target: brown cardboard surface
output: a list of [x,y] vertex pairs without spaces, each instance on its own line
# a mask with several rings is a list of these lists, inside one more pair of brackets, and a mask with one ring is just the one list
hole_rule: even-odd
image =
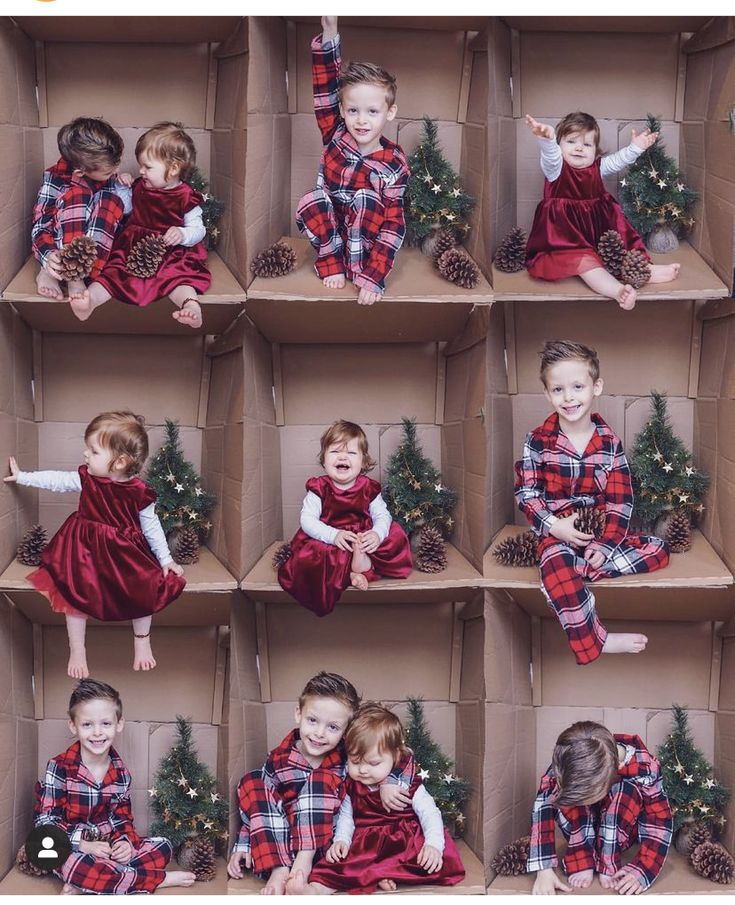
[[[465,622],[465,645],[468,640],[468,629],[484,635],[481,651],[469,647],[463,658],[462,685],[461,696],[463,700],[473,696],[471,685],[484,678],[484,693],[480,697],[488,702],[528,706],[532,704],[531,647],[531,620],[515,603],[507,592],[493,590],[485,591],[483,618]],[[460,613],[460,618],[464,619],[464,613]]]
[[[735,758],[732,754],[735,750],[735,715],[731,713],[719,713],[716,718],[715,729],[715,735],[717,774],[719,781],[731,788],[735,779]],[[732,819],[732,804],[726,810],[727,822],[722,842],[732,851],[734,837],[734,831],[731,825]]]
[[114,42],[156,43],[164,35],[168,43],[189,43],[224,40],[242,19],[236,16],[184,16],[173,19],[169,16],[120,17],[96,16],[73,17],[67,16],[42,15],[38,16],[19,16],[13,18],[28,36],[36,40],[43,41],[77,42],[81,41],[106,43]]
[[586,16],[536,16],[504,15],[501,20],[514,29],[530,32],[581,32],[625,34],[632,32],[662,34],[666,33],[695,32],[710,21],[708,16],[635,16],[631,17],[590,15]]
[[112,300],[95,311],[91,318],[83,322],[74,316],[67,302],[45,299],[37,293],[35,279],[39,266],[34,257],[27,258],[23,266],[6,287],[2,295],[4,300],[12,302],[23,318],[34,329],[46,332],[103,334],[135,333],[184,335],[185,328],[191,334],[211,334],[223,332],[235,319],[242,310],[245,292],[216,252],[208,252],[208,266],[212,274],[211,291],[201,298],[204,322],[202,328],[195,330],[183,327],[170,316],[176,307],[166,298],[144,309]]

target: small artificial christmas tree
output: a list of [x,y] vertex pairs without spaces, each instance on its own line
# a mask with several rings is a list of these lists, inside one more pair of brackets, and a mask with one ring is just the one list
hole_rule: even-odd
[[425,719],[422,699],[408,697],[407,702],[409,717],[405,732],[406,743],[413,751],[417,774],[422,780],[428,792],[434,799],[441,812],[445,825],[451,829],[461,830],[464,823],[464,816],[461,809],[471,793],[469,782],[453,774],[453,763],[442,751],[438,744],[433,740]]
[[151,799],[151,805],[156,817],[151,826],[151,835],[167,836],[176,850],[185,843],[191,844],[194,838],[204,838],[220,852],[228,840],[227,824],[228,806],[226,800],[217,792],[216,782],[206,765],[199,761],[193,744],[191,720],[180,715],[176,717],[178,741],[162,759],[152,787],[148,792]]
[[405,197],[406,243],[416,245],[436,228],[447,227],[457,232],[467,233],[470,227],[466,220],[475,203],[474,199],[464,192],[459,183],[459,178],[452,166],[443,156],[438,143],[438,130],[436,122],[425,116],[423,137],[417,149],[408,162],[411,173]]
[[651,416],[635,439],[630,460],[634,492],[634,514],[641,523],[651,526],[664,512],[674,510],[687,513],[693,518],[704,512],[703,499],[709,483],[707,476],[696,470],[691,463],[691,455],[683,443],[674,433],[669,420],[666,395],[651,391]]
[[209,191],[209,183],[198,168],[194,167],[186,181],[193,188],[201,194],[203,199],[202,207],[202,218],[206,233],[204,241],[205,245],[208,249],[216,248],[220,235],[219,223],[225,208],[224,202],[214,197]]
[[[683,236],[695,223],[691,210],[697,196],[696,192],[686,186],[684,179],[675,162],[665,151],[660,135],[655,144],[641,154],[621,179],[620,198],[623,210],[628,220],[645,239],[660,225],[667,225],[676,236]],[[660,120],[648,113],[647,126],[652,132],[660,132],[661,127]]]
[[205,536],[212,526],[207,517],[216,504],[216,498],[202,489],[199,476],[191,463],[185,460],[180,443],[178,423],[166,418],[165,426],[166,436],[164,444],[153,457],[145,480],[157,494],[156,512],[167,535],[175,527],[184,526],[193,529]]
[[675,831],[691,820],[723,826],[725,822],[723,811],[730,797],[729,791],[714,779],[712,766],[706,759],[702,751],[695,746],[688,724],[688,713],[683,707],[673,703],[672,708],[673,726],[670,735],[658,749],[657,756],[661,764],[663,782],[672,810]]
[[383,484],[384,496],[391,513],[408,534],[425,525],[436,527],[446,538],[451,533],[454,523],[451,516],[457,502],[457,493],[441,484],[441,475],[430,460],[423,453],[417,439],[415,420],[403,417],[404,439],[389,461],[386,479]]

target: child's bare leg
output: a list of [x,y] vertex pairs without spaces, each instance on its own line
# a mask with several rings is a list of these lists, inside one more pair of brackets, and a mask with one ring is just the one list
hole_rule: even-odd
[[592,883],[594,875],[594,869],[586,869],[570,874],[568,880],[570,886],[578,888],[589,888]]
[[148,671],[156,667],[156,661],[153,656],[150,640],[150,634],[152,617],[148,616],[132,620],[134,639],[134,670]]
[[64,296],[60,285],[60,281],[51,275],[46,269],[42,267],[37,275],[36,280],[37,288],[40,295],[53,299],[62,300]]
[[68,664],[68,675],[73,678],[82,679],[89,677],[89,670],[87,665],[85,641],[87,617],[66,614],[66,623],[70,652]]
[[167,871],[164,879],[157,888],[174,887],[180,886],[187,887],[193,885],[196,879],[195,873],[188,871]]
[[647,645],[648,639],[646,635],[635,633],[609,633],[605,641],[602,649],[602,653],[639,653],[643,651]]
[[353,544],[353,553],[351,563],[351,570],[350,579],[352,587],[364,591],[368,589],[368,580],[363,573],[370,571],[372,563],[368,555],[360,549],[358,540]]
[[621,308],[629,311],[636,305],[637,291],[627,284],[623,284],[602,267],[597,267],[579,274],[582,280],[595,292],[606,297],[617,301]]
[[107,302],[111,297],[110,293],[99,283],[93,281],[87,289],[83,285],[81,290],[73,293],[70,288],[69,295],[69,302],[73,312],[79,320],[84,321],[88,319],[96,308]]
[[182,324],[196,329],[202,326],[203,321],[201,308],[196,291],[190,286],[183,285],[175,288],[169,295],[169,297],[179,310],[175,311],[171,316]]
[[379,889],[387,891],[394,891],[398,888],[396,882],[390,879],[384,879],[379,881],[377,885]]
[[651,264],[651,275],[648,282],[653,283],[661,283],[670,282],[676,279],[679,274],[681,266],[678,262],[666,265],[661,265]]
[[265,886],[261,891],[261,895],[285,895],[286,882],[289,876],[290,870],[288,867],[278,867],[273,869]]

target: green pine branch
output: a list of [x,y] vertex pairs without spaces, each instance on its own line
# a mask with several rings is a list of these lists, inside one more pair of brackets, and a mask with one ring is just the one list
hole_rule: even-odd
[[209,193],[209,184],[198,167],[194,167],[186,181],[190,185],[202,195],[203,200],[201,205],[203,224],[206,230],[205,241],[206,247],[211,250],[217,245],[220,235],[219,222],[224,212],[225,204],[222,200],[216,198]]

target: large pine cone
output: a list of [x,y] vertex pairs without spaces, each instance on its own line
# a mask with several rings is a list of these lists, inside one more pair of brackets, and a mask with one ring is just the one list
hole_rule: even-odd
[[290,542],[285,542],[277,548],[272,558],[272,565],[274,570],[278,571],[292,555],[292,550]]
[[456,247],[458,243],[457,237],[454,231],[444,228],[438,230],[433,234],[422,241],[422,252],[432,258],[435,266],[438,264],[438,260],[444,252]]
[[575,510],[576,517],[574,523],[574,527],[578,530],[586,534],[593,534],[595,538],[599,540],[602,536],[605,528],[606,520],[606,514],[604,508],[592,507],[580,507]]
[[416,568],[420,571],[426,573],[437,573],[446,568],[447,564],[446,548],[443,536],[439,530],[430,526],[425,526],[420,533],[416,561]]
[[625,252],[622,260],[620,278],[622,283],[631,285],[634,289],[639,289],[649,281],[651,273],[650,265],[642,253],[636,250],[630,250]]
[[295,268],[297,259],[296,253],[290,246],[283,242],[277,242],[257,255],[251,263],[250,268],[255,277],[273,278],[288,274]]
[[141,278],[150,278],[156,274],[162,262],[167,250],[166,246],[161,235],[149,234],[142,237],[130,250],[126,259],[126,269],[128,273]]
[[620,277],[623,258],[626,250],[622,238],[617,230],[609,230],[602,234],[598,243],[597,250],[603,262],[605,269],[618,279]]
[[691,526],[690,519],[687,513],[683,512],[677,512],[672,517],[669,523],[666,534],[666,540],[672,553],[682,553],[688,551],[691,547]]
[[23,565],[30,566],[40,566],[42,550],[48,545],[48,537],[44,528],[40,525],[34,525],[26,532],[17,548],[17,558]]
[[48,875],[52,873],[52,867],[45,869],[36,866],[32,861],[28,859],[25,849],[25,843],[18,850],[15,859],[15,866],[24,874],[35,877],[40,877]]
[[214,880],[216,875],[216,858],[214,846],[206,837],[197,837],[185,842],[180,848],[177,854],[177,860],[181,867],[194,873],[197,881],[206,882]]
[[496,545],[491,552],[500,565],[520,567],[534,566],[538,564],[538,537],[534,532],[529,530],[514,537],[510,537]]
[[194,529],[189,527],[182,527],[169,535],[169,546],[174,560],[177,564],[186,565],[194,564],[199,561],[200,549],[200,541],[198,532]]
[[445,279],[466,289],[473,289],[479,281],[480,274],[477,266],[464,252],[458,249],[453,248],[446,251],[437,259],[437,266],[440,273]]
[[696,848],[705,843],[715,842],[711,825],[700,822],[695,822],[691,827],[686,837],[687,850],[686,854],[690,857]]
[[90,236],[82,236],[74,239],[60,250],[62,276],[65,281],[82,280],[89,276],[98,256],[97,244]]
[[526,268],[526,250],[527,236],[523,230],[517,227],[510,231],[497,248],[494,260],[495,267],[500,271],[509,273],[518,272]]
[[501,876],[518,876],[526,873],[530,844],[530,836],[524,836],[504,846],[491,861],[491,869]]
[[695,872],[712,881],[724,885],[731,884],[735,878],[735,861],[730,853],[720,844],[711,842],[705,842],[700,845],[691,853],[690,860],[691,865]]

